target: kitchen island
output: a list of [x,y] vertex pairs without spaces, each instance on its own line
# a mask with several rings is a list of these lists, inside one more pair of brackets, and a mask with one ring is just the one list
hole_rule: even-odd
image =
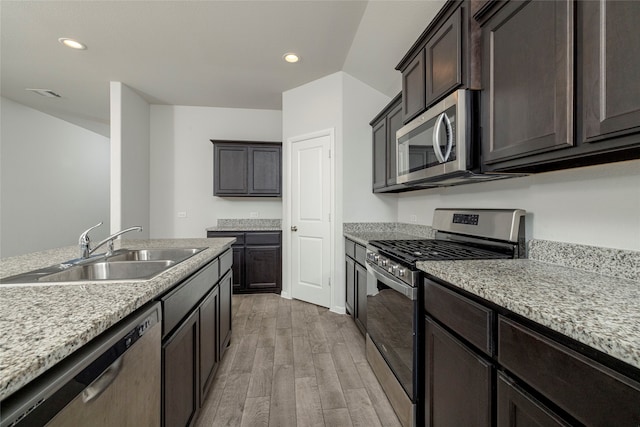
[[[167,291],[231,247],[234,238],[204,239],[165,239],[116,241],[116,247],[135,249],[172,248],[207,248],[148,280],[125,281],[21,284],[17,285],[0,284],[0,390],[0,400],[4,399],[142,306],[158,297]],[[77,247],[73,246],[3,259],[0,263],[0,277],[6,277],[77,258]]]

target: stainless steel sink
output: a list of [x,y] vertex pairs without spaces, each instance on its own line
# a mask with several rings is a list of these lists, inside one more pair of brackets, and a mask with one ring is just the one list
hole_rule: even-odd
[[86,259],[78,259],[13,276],[0,279],[0,285],[7,284],[25,284],[43,282],[71,282],[94,281],[135,280],[147,280],[207,248],[164,248],[162,249],[121,249],[110,255],[101,255]]
[[140,280],[150,278],[176,264],[176,262],[171,260],[159,260],[155,261],[117,261],[99,262],[74,266],[60,272],[40,277],[37,281],[46,282],[66,282],[83,281],[106,280]]
[[166,260],[171,260],[177,263],[182,261],[196,254],[205,248],[166,248],[164,249],[139,249],[135,250],[123,249],[117,251],[112,255],[106,257],[107,261],[143,261]]

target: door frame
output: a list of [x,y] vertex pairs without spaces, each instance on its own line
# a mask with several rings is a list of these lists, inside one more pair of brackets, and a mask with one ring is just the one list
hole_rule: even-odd
[[329,160],[330,172],[330,230],[329,243],[330,253],[329,257],[330,269],[330,310],[343,313],[345,307],[336,307],[335,300],[336,279],[335,256],[335,243],[337,227],[336,214],[337,191],[335,185],[336,158],[335,141],[335,127],[299,135],[288,138],[283,147],[283,156],[286,160],[283,170],[286,177],[284,184],[285,188],[283,192],[283,272],[281,296],[288,299],[293,299],[292,280],[292,263],[291,244],[292,234],[291,230],[292,202],[291,198],[292,178],[291,174],[292,168],[292,144],[298,142],[325,136],[329,137],[329,144],[330,156]]

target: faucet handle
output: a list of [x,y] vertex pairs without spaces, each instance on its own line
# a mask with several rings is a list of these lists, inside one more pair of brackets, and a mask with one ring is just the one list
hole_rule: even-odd
[[89,238],[88,233],[94,229],[102,225],[104,223],[102,222],[101,222],[97,224],[84,231],[80,236],[79,239],[79,244],[87,243],[89,242]]

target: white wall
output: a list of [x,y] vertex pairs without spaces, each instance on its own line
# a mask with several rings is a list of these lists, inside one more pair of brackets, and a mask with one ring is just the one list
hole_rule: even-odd
[[[283,93],[283,158],[288,159],[290,148],[286,142],[291,138],[333,128],[335,139],[335,152],[332,157],[335,164],[335,184],[333,200],[335,213],[332,238],[332,294],[331,309],[343,313],[345,300],[343,255],[344,243],[342,235],[342,221],[392,221],[396,218],[397,205],[394,197],[374,196],[371,192],[372,157],[370,120],[390,101],[388,97],[343,72],[338,72]],[[284,194],[283,229],[283,295],[289,296],[291,292],[290,263],[290,209],[289,166],[285,160],[283,171]]]
[[[258,212],[260,218],[282,218],[282,199],[266,198],[213,197],[213,146],[210,139],[261,141],[282,141],[282,112],[274,110],[264,110],[179,106],[152,105],[150,111],[151,167],[150,206],[151,238],[164,238],[206,237],[206,228],[217,224],[217,218],[249,218],[251,212]],[[177,212],[187,212],[187,218],[177,218]]]
[[[78,237],[82,231],[101,221],[109,224],[109,139],[103,136],[1,97],[0,194],[0,257],[7,257],[47,249],[77,244]],[[92,240],[97,241],[107,236],[108,225],[91,233]]]
[[499,181],[399,194],[398,217],[399,222],[410,222],[411,215],[416,215],[418,223],[431,225],[434,207],[508,208],[521,208],[527,210],[527,238],[533,238],[623,249],[640,250],[640,160],[629,161],[547,173]]
[[343,173],[340,181],[343,193],[342,198],[343,202],[342,217],[343,222],[384,222],[395,221],[397,209],[397,197],[390,195],[378,195],[371,192],[373,159],[372,140],[372,130],[369,123],[389,102],[390,98],[346,73],[342,73],[343,77],[343,136],[342,155],[339,159],[343,164],[339,169]]
[[149,216],[150,209],[149,194],[150,185],[149,114],[149,104],[133,90],[120,82],[110,82],[111,148],[111,233],[134,226],[143,226],[143,232],[128,233],[124,238],[133,239],[141,239],[150,237],[149,229],[150,225]]

